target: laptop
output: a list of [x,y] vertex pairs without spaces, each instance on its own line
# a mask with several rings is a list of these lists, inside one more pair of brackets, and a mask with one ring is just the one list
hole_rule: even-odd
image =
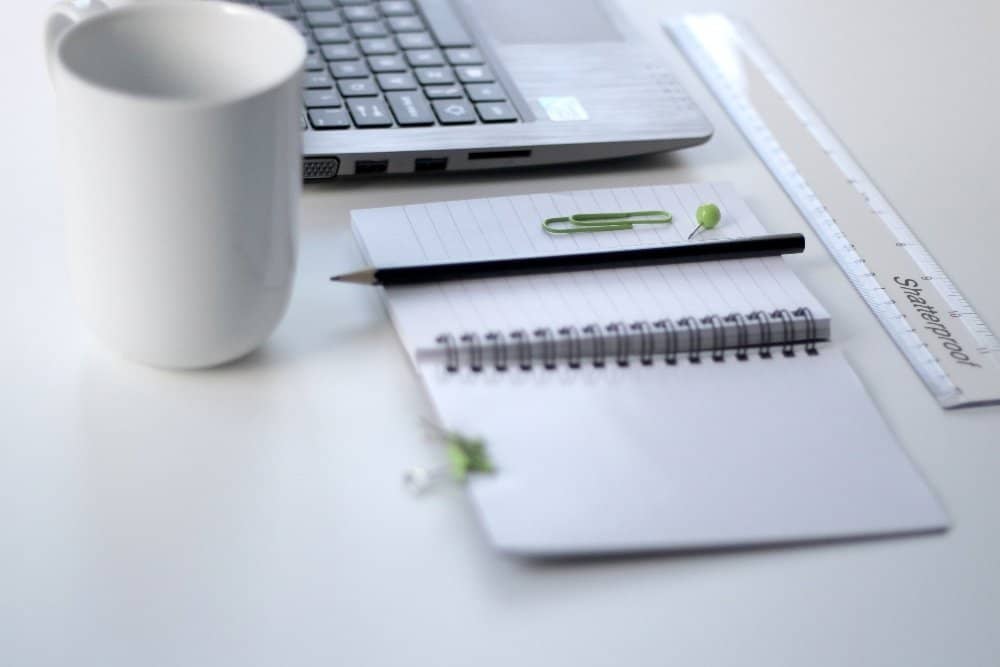
[[615,6],[606,0],[244,0],[293,23],[306,38],[309,48],[303,84],[304,177],[313,181],[342,175],[455,171],[536,166],[623,157],[697,145],[709,140],[713,129],[651,48],[643,44]]

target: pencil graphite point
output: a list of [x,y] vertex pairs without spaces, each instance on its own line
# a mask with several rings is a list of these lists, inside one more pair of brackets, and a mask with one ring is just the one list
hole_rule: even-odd
[[358,271],[332,276],[329,280],[337,282],[373,285],[377,284],[375,277],[375,269],[363,269]]

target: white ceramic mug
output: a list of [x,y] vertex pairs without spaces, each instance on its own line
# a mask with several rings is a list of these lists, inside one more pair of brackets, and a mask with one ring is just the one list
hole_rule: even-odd
[[300,76],[305,56],[305,42],[290,24],[257,9],[221,2],[170,1],[74,0],[56,5],[47,21],[45,39],[60,118],[70,262],[76,296],[84,316],[99,337],[128,358],[160,367],[195,368],[219,364],[247,354],[265,341],[285,313],[294,279],[301,183]]

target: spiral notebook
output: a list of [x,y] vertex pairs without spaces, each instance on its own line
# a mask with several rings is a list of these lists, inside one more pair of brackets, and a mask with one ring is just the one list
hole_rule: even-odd
[[[486,439],[498,473],[472,479],[468,490],[487,534],[498,549],[529,556],[583,555],[671,549],[695,549],[935,531],[947,528],[946,514],[877,411],[843,356],[830,343],[830,316],[780,257],[463,281],[385,289],[389,313],[444,425]],[[704,241],[767,233],[734,188],[726,183],[641,187],[480,199],[353,211],[353,227],[364,254],[374,267],[684,243],[695,226],[694,211],[705,200],[720,205],[724,223],[699,235]],[[586,211],[670,210],[674,223],[624,231],[552,236],[541,230],[542,219]]]

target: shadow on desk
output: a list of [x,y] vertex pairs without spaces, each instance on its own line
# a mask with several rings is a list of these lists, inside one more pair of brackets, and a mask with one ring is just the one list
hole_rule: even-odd
[[456,186],[485,185],[531,181],[541,183],[558,179],[569,179],[590,176],[605,176],[611,173],[619,176],[630,175],[638,177],[648,173],[648,179],[638,178],[635,183],[647,180],[651,182],[662,182],[664,170],[677,170],[683,163],[678,153],[656,153],[647,155],[589,162],[493,170],[395,174],[383,174],[375,176],[352,176],[340,177],[327,181],[306,183],[306,192],[342,189],[364,190],[392,186],[423,186],[432,192],[441,185]]
[[598,566],[603,564],[654,561],[667,563],[674,561],[696,558],[705,560],[752,556],[760,554],[772,554],[776,552],[795,553],[811,550],[884,543],[892,541],[906,540],[943,534],[946,529],[934,529],[900,534],[817,540],[807,540],[777,544],[746,545],[718,548],[697,548],[663,551],[654,551],[619,554],[583,555],[554,557],[522,558],[513,555],[525,568],[543,571],[555,568]]

